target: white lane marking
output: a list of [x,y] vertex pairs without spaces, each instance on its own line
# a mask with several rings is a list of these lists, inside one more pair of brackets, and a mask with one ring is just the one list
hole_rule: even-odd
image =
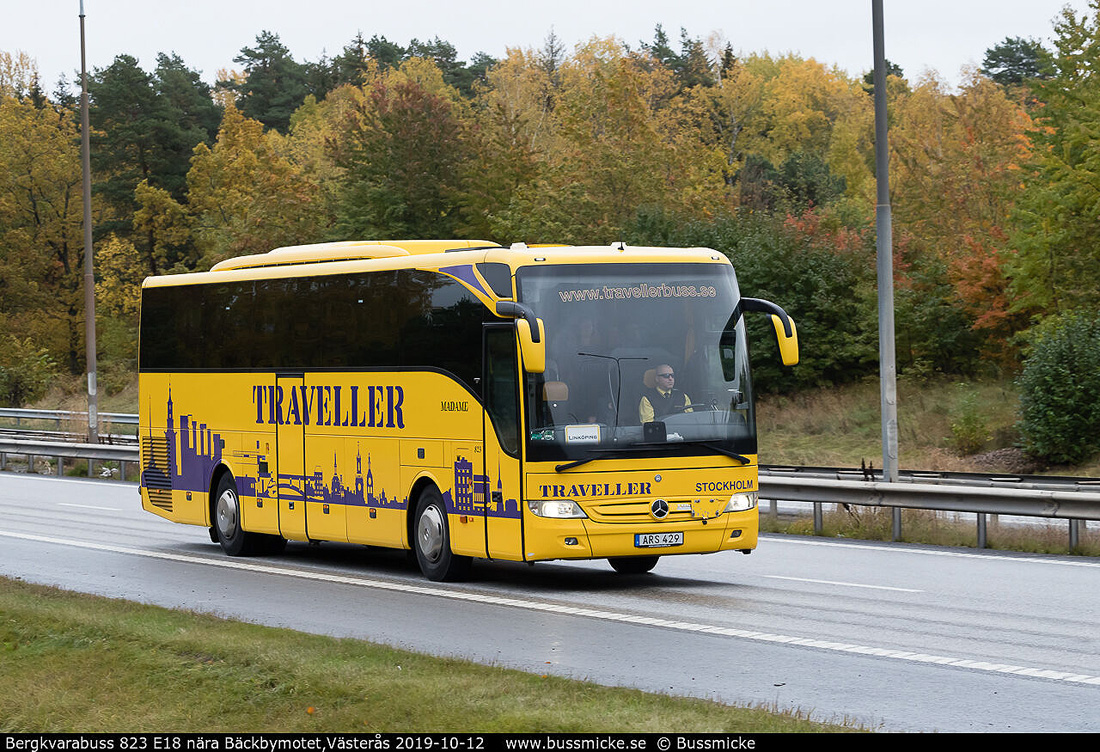
[[60,506],[76,508],[90,509],[106,511],[122,511],[115,507],[96,506],[94,505],[78,504],[58,502],[57,505]]
[[925,590],[856,583],[815,579],[793,577],[772,575],[763,575],[765,578],[818,584],[822,584],[849,587],[912,593],[921,593]]
[[1019,675],[1077,684],[1100,685],[1100,677],[1058,670],[995,663],[838,642],[636,615],[596,609],[555,604],[523,599],[444,589],[440,587],[374,580],[365,578],[290,569],[232,559],[152,551],[67,539],[0,531],[2,537],[180,562],[363,587],[536,611],[592,618],[606,621],[659,627],[678,631],[710,634],[773,643],[794,645],[830,651],[873,656],[919,663],[929,663],[989,672]]
[[858,550],[881,551],[896,553],[908,553],[927,556],[954,558],[993,560],[1000,562],[1092,568],[1100,568],[1100,561],[1072,560],[1037,556],[1033,557],[1024,555],[1016,556],[985,553],[973,553],[945,550],[921,549],[902,546],[890,546],[809,539],[801,536],[761,535],[769,542],[828,547],[847,548]]

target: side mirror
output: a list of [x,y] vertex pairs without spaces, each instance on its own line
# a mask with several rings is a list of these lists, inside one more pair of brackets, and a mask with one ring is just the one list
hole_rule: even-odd
[[497,315],[515,317],[524,369],[528,372],[536,374],[544,373],[546,360],[545,349],[545,335],[543,321],[535,316],[533,311],[525,305],[511,301],[499,301],[496,306]]
[[742,310],[762,312],[770,314],[777,338],[782,363],[786,366],[796,365],[799,361],[798,343],[797,332],[794,320],[779,306],[769,301],[752,298],[741,298],[740,305]]
[[536,318],[535,320],[537,327],[537,335],[534,335],[531,325],[527,319],[519,318],[516,322],[524,370],[534,374],[540,374],[545,372],[546,358],[544,329],[543,320]]
[[797,332],[794,320],[788,316],[787,319],[791,333],[787,333],[783,320],[778,316],[773,314],[771,318],[776,334],[782,363],[786,366],[793,366],[799,363],[799,352]]

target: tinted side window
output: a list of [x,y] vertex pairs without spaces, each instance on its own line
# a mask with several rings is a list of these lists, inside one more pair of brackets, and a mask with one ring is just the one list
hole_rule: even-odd
[[282,369],[431,367],[451,372],[473,389],[481,370],[481,325],[493,315],[455,279],[430,272],[402,270],[381,273],[251,281],[189,286],[149,288],[143,291],[140,366],[143,370],[259,370]]

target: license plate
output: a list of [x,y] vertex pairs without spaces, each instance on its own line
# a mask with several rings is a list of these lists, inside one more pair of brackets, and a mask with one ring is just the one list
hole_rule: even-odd
[[645,548],[679,546],[683,544],[683,532],[662,532],[660,533],[645,533],[635,534],[635,547],[640,548]]

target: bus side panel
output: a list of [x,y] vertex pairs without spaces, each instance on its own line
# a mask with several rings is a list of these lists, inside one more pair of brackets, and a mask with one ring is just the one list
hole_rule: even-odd
[[354,480],[345,477],[345,482],[353,482],[353,497],[348,503],[346,515],[347,539],[354,543],[400,548],[404,538],[405,495],[400,489],[400,442],[393,438],[365,436],[344,441],[346,467],[355,469]]
[[271,416],[276,426],[276,447],[277,488],[280,534],[290,540],[307,540],[305,457],[305,430],[300,403],[304,380],[301,376],[280,376],[276,377],[271,398],[274,410]]
[[441,478],[441,489],[449,503],[449,525],[452,551],[457,554],[478,557],[486,557],[486,523],[485,518],[486,496],[486,484],[484,480],[484,463],[481,442],[457,442],[449,442],[451,466]]
[[248,374],[142,373],[139,378],[141,399],[139,433],[142,450],[142,495],[144,507],[173,521],[209,526],[209,493],[214,470],[223,464],[232,470],[240,497],[246,527],[257,530],[271,527],[270,503],[267,510],[256,514],[268,497],[270,486],[269,460],[272,436],[270,430],[257,426],[254,377]]
[[505,453],[501,447],[490,421],[486,420],[486,477],[488,488],[486,511],[486,532],[489,558],[519,561],[524,560],[521,479],[519,460]]
[[306,529],[311,540],[348,541],[347,513],[354,494],[363,492],[365,480],[361,470],[352,477],[350,469],[355,467],[354,454],[349,458],[348,439],[313,434],[307,429],[305,439],[306,455],[304,484],[306,500]]
[[465,406],[471,404],[469,394],[447,376],[429,371],[390,372],[367,371],[342,373],[322,372],[307,374],[297,407],[301,421],[306,422],[306,471],[309,490],[309,538],[325,540],[347,540],[354,543],[392,547],[407,547],[406,512],[417,500],[409,498],[414,482],[427,469],[440,480],[440,491],[447,493],[451,472],[444,439],[470,432],[461,416],[443,412],[442,404],[458,404],[460,393]]
[[[274,460],[275,456],[275,435],[273,430],[263,431],[247,431],[234,435],[241,440],[232,449],[235,453],[229,467],[235,478],[240,496],[240,505],[243,528],[247,531],[270,534],[279,534],[279,517]],[[227,443],[227,451],[231,450]]]

